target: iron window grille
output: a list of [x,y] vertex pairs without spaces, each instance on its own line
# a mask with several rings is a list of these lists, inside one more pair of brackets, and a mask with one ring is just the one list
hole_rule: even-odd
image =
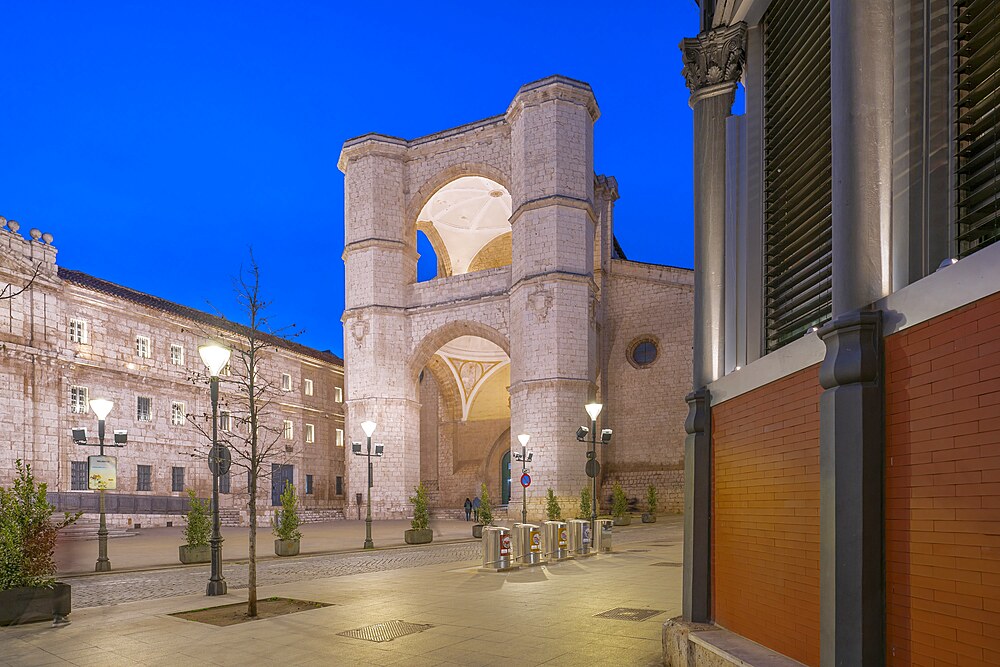
[[170,348],[171,365],[184,365],[184,349],[182,345],[172,344]]
[[71,412],[77,414],[86,414],[89,409],[89,391],[87,387],[75,386],[71,386],[70,391],[70,404]]
[[151,480],[152,476],[151,469],[151,465],[137,465],[137,474],[136,491],[151,491]]
[[830,0],[775,0],[768,9],[763,20],[764,76],[764,250],[765,352],[773,351],[802,336],[807,330],[830,319],[832,311],[832,165],[830,69]]
[[151,358],[151,339],[146,336],[136,336],[135,343],[136,356],[143,358]]
[[335,479],[335,490],[337,496],[343,495],[343,477],[337,476]]
[[308,474],[306,475],[305,494],[308,495],[313,495],[313,475]]
[[184,492],[184,476],[185,468],[181,467],[172,467],[171,475],[172,485],[172,492]]
[[88,490],[88,463],[85,461],[71,461],[71,490]]
[[292,440],[294,432],[293,426],[293,422],[288,420],[283,420],[283,438],[286,440]]
[[84,320],[75,318],[69,320],[69,337],[71,342],[82,344],[88,343],[88,331],[87,322]]
[[136,417],[138,421],[150,422],[152,418],[152,401],[151,397],[137,397],[137,408]]
[[186,420],[185,404],[182,402],[172,402],[171,409],[171,425],[183,425]]

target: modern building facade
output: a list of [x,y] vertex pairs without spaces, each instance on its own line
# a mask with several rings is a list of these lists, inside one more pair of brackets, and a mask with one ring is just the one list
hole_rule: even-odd
[[[88,400],[107,397],[116,403],[107,419],[107,444],[113,442],[113,430],[128,430],[127,446],[105,452],[118,458],[118,489],[107,493],[108,521],[114,525],[164,525],[184,510],[187,488],[206,498],[211,495],[212,479],[207,463],[210,441],[193,425],[192,420],[209,432],[210,394],[198,347],[212,339],[235,346],[240,341],[241,325],[57,265],[52,236],[34,230],[24,239],[17,223],[5,221],[0,230],[0,284],[27,290],[0,303],[0,485],[9,486],[17,459],[30,463],[38,481],[47,483],[50,498],[59,509],[97,512],[97,492],[87,490],[87,456],[97,454],[97,448],[74,444],[71,429],[88,428],[91,442],[96,442],[97,422]],[[343,363],[337,356],[277,338],[271,338],[259,371],[274,388],[264,419],[269,430],[281,432],[277,453],[264,463],[276,483],[264,479],[258,502],[266,519],[286,478],[296,486],[303,507],[318,516],[339,516],[344,501],[343,442]],[[236,465],[221,479],[221,508],[228,522],[247,522],[248,475]],[[233,381],[239,373],[234,370],[220,379],[220,439],[238,438],[240,402]]]
[[[696,233],[694,375],[686,440],[684,616],[664,626],[665,657],[671,665],[726,664],[893,665],[1000,665],[1000,333],[1000,18],[996,3],[988,0],[702,0],[701,33],[681,45],[694,118]],[[731,116],[734,92],[745,87],[746,113]]]
[[[630,497],[643,499],[649,484],[659,488],[662,509],[677,511],[681,506],[683,397],[690,369],[692,278],[690,270],[627,261],[614,237],[615,179],[594,173],[593,126],[600,113],[589,85],[557,75],[522,87],[504,114],[413,140],[369,133],[345,143],[338,165],[345,174],[345,361],[350,371],[347,386],[348,431],[352,440],[364,440],[359,424],[367,419],[378,424],[374,438],[385,445],[385,456],[377,466],[372,508],[381,516],[406,516],[413,488],[423,480],[436,507],[457,509],[486,482],[494,501],[519,503],[521,491],[509,464],[520,434],[530,434],[532,484],[528,492],[529,516],[541,518],[546,488],[553,488],[567,514],[575,514],[581,490],[592,485],[585,473],[587,447],[574,437],[579,425],[591,426],[583,406],[596,399],[605,405],[597,427],[613,429],[613,441],[600,449],[602,504],[612,482],[620,481]],[[428,281],[417,281],[417,235],[425,234],[437,257],[438,276]],[[348,461],[349,505],[365,490],[366,460]]]

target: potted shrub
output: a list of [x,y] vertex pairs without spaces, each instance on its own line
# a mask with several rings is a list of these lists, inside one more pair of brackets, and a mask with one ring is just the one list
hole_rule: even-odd
[[51,518],[55,509],[46,499],[46,483],[36,484],[29,465],[17,459],[14,482],[11,489],[0,488],[0,626],[54,619],[56,624],[66,623],[65,617],[71,612],[71,590],[69,585],[55,581],[56,568],[53,557],[58,530],[76,521],[82,513],[66,514],[61,522],[53,523]]
[[185,564],[211,562],[211,549],[209,541],[211,529],[209,501],[198,499],[193,489],[188,489],[189,507],[186,517],[186,524],[184,530],[185,544],[179,547],[179,561]]
[[479,510],[479,522],[473,526],[473,536],[479,538],[483,537],[482,536],[484,526],[492,526],[493,522],[492,509],[487,487],[484,482],[481,486],[481,504]]
[[414,515],[411,521],[411,529],[404,532],[404,539],[407,544],[424,544],[432,542],[433,532],[429,527],[429,513],[426,487],[420,482],[415,489],[415,495],[409,499],[413,505]]
[[554,490],[550,488],[547,490],[546,505],[546,511],[547,519],[551,521],[557,521],[561,520],[561,507],[554,494]]
[[612,513],[613,521],[615,526],[625,526],[630,525],[631,517],[628,512],[628,500],[620,484],[616,482],[613,486],[612,493]]
[[647,490],[647,501],[648,511],[642,514],[642,523],[652,523],[656,521],[656,515],[655,515],[658,503],[658,499],[656,487],[651,484]]
[[580,499],[579,512],[577,518],[580,519],[589,519],[592,511],[592,501],[590,487],[584,487],[581,492]]
[[299,554],[301,534],[299,528],[301,521],[298,515],[297,500],[293,484],[286,481],[285,488],[280,497],[281,506],[275,513],[273,520],[273,532],[275,536],[274,545],[275,554],[279,556],[294,556]]

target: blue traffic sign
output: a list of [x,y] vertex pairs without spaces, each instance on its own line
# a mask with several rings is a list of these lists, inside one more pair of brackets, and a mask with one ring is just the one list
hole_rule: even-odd
[[531,479],[529,473],[525,473],[521,475],[520,482],[523,487],[528,487],[531,483]]

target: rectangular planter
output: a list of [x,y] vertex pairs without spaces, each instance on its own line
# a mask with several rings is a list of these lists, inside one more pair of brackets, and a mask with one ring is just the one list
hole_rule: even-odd
[[432,542],[433,532],[431,529],[415,530],[412,529],[404,531],[404,539],[406,544],[426,544]]
[[286,540],[274,539],[274,546],[275,554],[279,556],[295,556],[299,554],[300,540]]
[[182,544],[179,548],[179,560],[185,564],[211,562],[211,546],[207,545],[191,546]]
[[18,588],[0,591],[0,626],[13,625],[48,620],[52,620],[55,615],[66,617],[71,612],[71,585],[57,582],[53,588]]

